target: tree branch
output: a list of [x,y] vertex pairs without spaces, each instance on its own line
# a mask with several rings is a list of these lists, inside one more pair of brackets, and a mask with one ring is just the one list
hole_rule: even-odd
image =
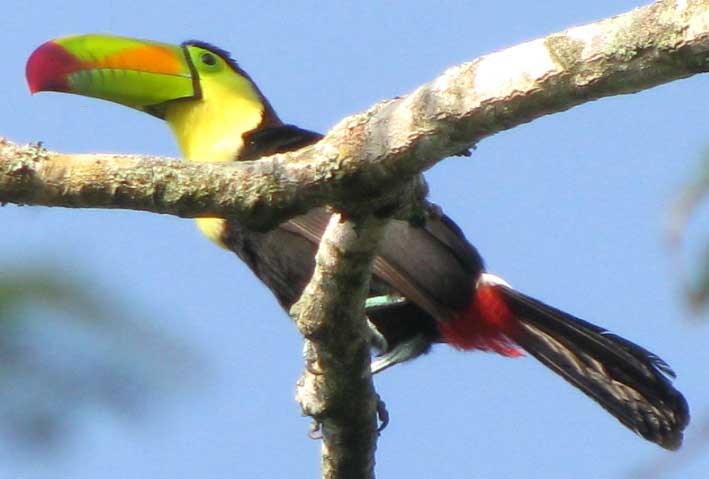
[[361,220],[344,220],[340,214],[334,214],[325,232],[316,257],[316,267],[313,277],[299,300],[290,310],[299,330],[306,339],[308,367],[298,383],[296,397],[305,415],[313,417],[322,433],[322,457],[323,479],[355,478],[374,478],[374,454],[377,436],[377,399],[372,382],[370,368],[370,332],[364,320],[363,305],[369,289],[369,280],[377,246],[385,230],[386,221],[370,216]]
[[410,180],[446,156],[462,152],[484,138],[550,113],[563,111],[581,103],[611,95],[631,93],[709,69],[709,6],[705,0],[681,1],[662,1],[603,21],[571,29],[501,51],[452,68],[432,82],[399,99],[379,103],[366,112],[344,119],[318,144],[299,151],[252,162],[222,165],[188,164],[148,157],[107,155],[62,155],[34,147],[19,147],[6,141],[0,143],[0,202],[54,206],[138,209],[187,217],[216,215],[234,217],[251,229],[267,229],[310,208],[330,203],[342,211],[362,213],[381,205],[420,197],[422,184]]

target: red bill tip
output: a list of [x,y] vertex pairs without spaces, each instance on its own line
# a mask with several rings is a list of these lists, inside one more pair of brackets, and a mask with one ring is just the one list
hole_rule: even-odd
[[69,91],[68,75],[82,68],[81,62],[73,55],[62,46],[52,41],[48,41],[36,49],[29,57],[26,67],[26,76],[30,91],[33,93],[40,91],[54,91],[65,92]]

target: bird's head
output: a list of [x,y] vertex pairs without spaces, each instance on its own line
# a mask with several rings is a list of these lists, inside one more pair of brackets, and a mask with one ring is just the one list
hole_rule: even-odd
[[[240,133],[279,121],[271,107],[248,75],[222,50],[203,42],[189,41],[176,45],[102,34],[89,34],[64,37],[46,42],[33,52],[27,62],[26,74],[30,92],[51,91],[70,93],[112,101],[150,114],[167,121],[175,133],[186,157],[211,156],[210,161],[225,159],[239,149]],[[210,151],[204,151],[209,143],[213,145],[223,143],[223,148],[213,146]]]

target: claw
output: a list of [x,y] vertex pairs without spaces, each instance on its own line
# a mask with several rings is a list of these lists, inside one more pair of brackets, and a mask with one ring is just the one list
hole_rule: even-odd
[[412,338],[398,344],[384,354],[378,356],[375,360],[371,362],[371,373],[376,374],[389,367],[412,359],[425,353],[430,349],[431,340],[422,335],[417,335]]
[[321,424],[319,421],[315,420],[311,423],[308,433],[309,438],[315,440],[320,440],[323,438],[322,433]]
[[388,342],[383,334],[380,333],[380,332],[373,322],[367,317],[367,323],[371,334],[370,339],[370,344],[380,352],[384,352],[389,349]]
[[311,374],[315,376],[321,376],[325,373],[317,367],[316,369],[317,363],[316,361],[310,362],[312,361],[306,361],[305,366],[306,371]]
[[378,428],[377,427],[377,432],[380,433],[389,425],[390,418],[385,402],[378,395],[377,402],[377,413],[380,424]]
[[318,359],[309,340],[304,341],[303,354],[305,361],[305,369],[311,374],[316,376],[320,376],[324,374],[322,370],[318,366]]
[[[391,295],[384,295],[367,298],[365,302],[365,312],[366,312],[402,303],[406,301],[406,299],[397,295],[389,294]],[[371,333],[371,337],[370,341],[372,346],[381,352],[388,351],[389,347],[388,342],[382,333],[378,329],[372,321],[367,316],[367,322]]]

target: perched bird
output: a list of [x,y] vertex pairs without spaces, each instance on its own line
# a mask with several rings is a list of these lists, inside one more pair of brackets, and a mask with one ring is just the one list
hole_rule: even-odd
[[[425,219],[414,222],[391,220],[375,262],[367,313],[381,354],[372,362],[373,373],[428,352],[433,343],[446,343],[458,349],[491,351],[510,357],[520,356],[523,349],[601,405],[631,430],[669,450],[679,448],[689,417],[687,401],[671,384],[672,370],[662,359],[640,346],[513,289],[504,280],[485,271],[482,258],[451,219],[432,208]],[[244,161],[301,148],[319,141],[322,135],[284,123],[246,72],[224,51],[201,41],[188,41],[178,46],[115,36],[91,34],[60,38],[42,44],[28,59],[26,74],[30,90],[67,92],[108,100],[143,111],[166,121],[174,133],[185,158],[190,161]],[[330,215],[320,207],[293,219],[266,233],[250,231],[233,220],[206,218],[196,220],[200,229],[211,240],[236,253],[271,291],[286,310],[296,301],[313,273],[315,252]]]

